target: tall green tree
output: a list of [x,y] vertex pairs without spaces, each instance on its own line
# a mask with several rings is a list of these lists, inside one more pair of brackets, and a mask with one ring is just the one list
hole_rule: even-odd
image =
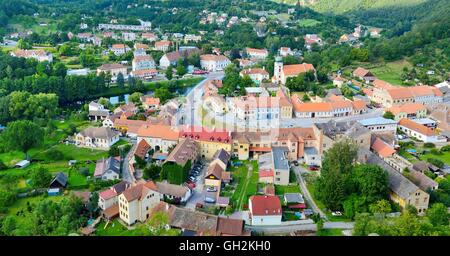
[[38,188],[46,188],[49,186],[52,179],[52,176],[48,170],[42,167],[38,167],[32,171],[30,176],[31,182],[33,187]]
[[8,149],[13,150],[19,150],[23,152],[28,156],[28,151],[33,147],[38,145],[42,143],[44,138],[44,133],[41,127],[31,121],[25,120],[18,121],[10,122],[3,133],[1,135],[2,140],[6,145]]

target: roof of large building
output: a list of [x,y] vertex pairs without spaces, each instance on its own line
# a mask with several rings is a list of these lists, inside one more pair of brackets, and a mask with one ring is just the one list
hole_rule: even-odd
[[108,157],[110,158],[98,160],[96,164],[94,175],[95,176],[102,176],[105,172],[110,170],[118,174],[120,174],[120,161],[113,157]]
[[179,132],[168,125],[143,125],[143,126],[139,128],[138,133],[137,133],[139,137],[145,137],[158,138],[168,140],[177,141],[179,137]]
[[389,119],[382,117],[373,117],[375,118],[370,118],[359,120],[357,121],[364,126],[379,125],[397,124],[397,121],[391,120],[393,119]]
[[306,73],[310,71],[315,71],[315,69],[313,65],[312,64],[305,63],[301,64],[283,65],[283,70],[284,76],[295,76],[301,73]]
[[183,197],[189,192],[189,188],[188,188],[184,186],[172,184],[165,182],[156,182],[157,191],[161,194],[168,195],[175,197]]
[[280,200],[278,196],[258,195],[254,195],[250,197],[251,205],[250,212],[255,216],[266,216],[281,215],[282,213],[281,204]]
[[180,132],[180,137],[183,138],[191,138],[195,140],[206,141],[224,143],[230,144],[231,142],[231,136],[230,132],[224,130],[220,130],[212,129],[214,130],[205,129],[204,127],[188,126],[183,126]]
[[180,141],[170,153],[166,160],[168,162],[173,162],[179,165],[183,166],[190,160],[195,160],[190,158],[193,156],[193,158],[197,157],[192,155],[195,153],[193,152],[198,152],[198,145],[196,141],[190,138],[186,138],[186,139]]
[[246,234],[246,232],[244,232],[244,220],[240,219],[234,219],[227,217],[219,217],[218,220],[217,225],[217,229],[218,235],[226,235],[241,236]]
[[108,127],[89,127],[78,133],[85,137],[96,138],[105,139],[109,140],[115,136],[119,136],[119,132],[115,131]]
[[150,190],[157,191],[154,181],[150,181],[146,183],[140,183],[125,190],[122,194],[126,199],[129,202],[136,200],[141,200],[147,195]]
[[154,61],[151,55],[137,55],[139,56],[135,56],[133,59],[133,62],[137,62],[148,61],[154,62]]
[[213,163],[215,164],[210,165],[207,170],[205,177],[207,178],[212,175],[218,179],[222,179],[223,173],[225,170],[217,163]]
[[359,67],[353,71],[353,76],[359,77],[372,76],[373,76],[370,71],[361,67]]
[[98,70],[106,71],[118,69],[126,69],[126,67],[124,65],[116,63],[112,63],[110,64],[104,64],[99,67],[98,66]]
[[248,68],[250,69],[245,69],[240,72],[241,75],[251,75],[260,74],[264,76],[268,76],[269,74],[265,69],[259,68]]
[[208,54],[204,54],[206,55],[201,55],[200,58],[201,61],[216,61],[214,62],[223,61],[229,61],[229,60],[226,56],[222,55]]
[[[389,165],[378,156],[372,152],[368,151],[366,155],[366,163],[373,164],[377,165],[386,170],[388,174],[389,184],[389,189],[403,199],[408,199],[411,194],[416,192],[419,188],[415,184]],[[361,147],[360,150],[364,150]]]
[[289,149],[285,147],[272,147],[272,151],[273,157],[274,166],[275,170],[285,170],[289,171],[289,164],[287,156],[286,155],[288,151],[289,153]]
[[394,86],[387,82],[379,79],[375,79],[377,80],[374,80],[372,84],[373,84],[374,87],[381,89],[385,89],[385,90],[394,88]]
[[248,48],[249,47],[245,48],[246,52],[250,54],[268,54],[268,50],[266,49],[262,49]]
[[366,133],[370,133],[370,130],[369,130],[360,124],[356,122],[352,121],[348,122],[337,122],[333,120],[331,120],[326,123],[319,123],[315,124],[316,127],[323,132],[323,134],[331,138],[335,138],[338,135],[346,135],[347,137],[354,138]]
[[438,185],[438,183],[424,174],[420,172],[412,170],[409,174],[410,180],[421,189],[424,191],[426,191],[430,188],[432,189],[437,187]]
[[223,149],[219,149],[215,154],[213,158],[216,159],[220,160],[225,166],[227,166],[229,162],[231,156],[227,151]]
[[147,125],[150,123],[148,121],[140,120],[134,120],[125,118],[122,116],[119,118],[114,119],[114,127],[118,128],[121,127],[126,127],[128,133],[132,133],[137,134],[138,131],[142,126]]
[[379,155],[383,157],[388,157],[392,155],[396,152],[392,147],[385,142],[379,138],[377,137],[373,143],[372,142],[371,148]]
[[403,118],[399,121],[399,125],[400,125],[407,128],[411,130],[413,130],[421,134],[428,136],[433,136],[437,135],[436,131],[435,131],[432,129],[423,125],[417,123],[407,118]]
[[144,138],[137,144],[136,151],[135,149],[134,155],[140,157],[138,158],[144,159],[146,155],[150,149],[151,147]]
[[392,114],[397,115],[400,113],[414,114],[418,111],[426,110],[426,108],[423,104],[417,103],[405,103],[405,104],[394,106],[391,107],[386,110],[392,113]]

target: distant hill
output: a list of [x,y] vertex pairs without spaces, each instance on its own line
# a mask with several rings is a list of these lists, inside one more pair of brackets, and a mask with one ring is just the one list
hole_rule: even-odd
[[400,7],[411,6],[419,4],[428,1],[426,0],[275,0],[276,2],[289,4],[294,5],[300,3],[300,5],[309,7],[320,12],[325,12],[342,13],[349,12],[357,10],[378,8],[391,7]]

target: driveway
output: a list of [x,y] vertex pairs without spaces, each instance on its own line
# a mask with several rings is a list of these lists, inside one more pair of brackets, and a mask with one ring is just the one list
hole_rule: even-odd
[[136,180],[129,167],[130,167],[130,161],[134,155],[133,154],[137,145],[136,140],[132,139],[128,139],[130,140],[126,140],[132,144],[132,147],[125,157],[122,164],[122,180],[132,183],[134,183]]
[[321,217],[326,219],[326,215],[316,204],[308,190],[305,182],[301,174],[303,173],[307,173],[308,171],[304,168],[301,166],[292,166],[292,170],[293,169],[300,187],[301,191],[302,191],[305,198],[309,205],[315,213],[319,213]]
[[191,209],[195,209],[197,203],[205,201],[204,200],[204,179],[209,163],[205,163],[203,168],[200,173],[197,177],[196,187],[194,189],[192,195],[186,203],[185,207]]

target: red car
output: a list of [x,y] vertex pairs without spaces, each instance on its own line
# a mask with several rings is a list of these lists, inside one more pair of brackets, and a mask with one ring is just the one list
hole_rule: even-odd
[[309,170],[314,171],[320,170],[319,169],[319,167],[317,166],[311,165],[310,167],[309,165]]

